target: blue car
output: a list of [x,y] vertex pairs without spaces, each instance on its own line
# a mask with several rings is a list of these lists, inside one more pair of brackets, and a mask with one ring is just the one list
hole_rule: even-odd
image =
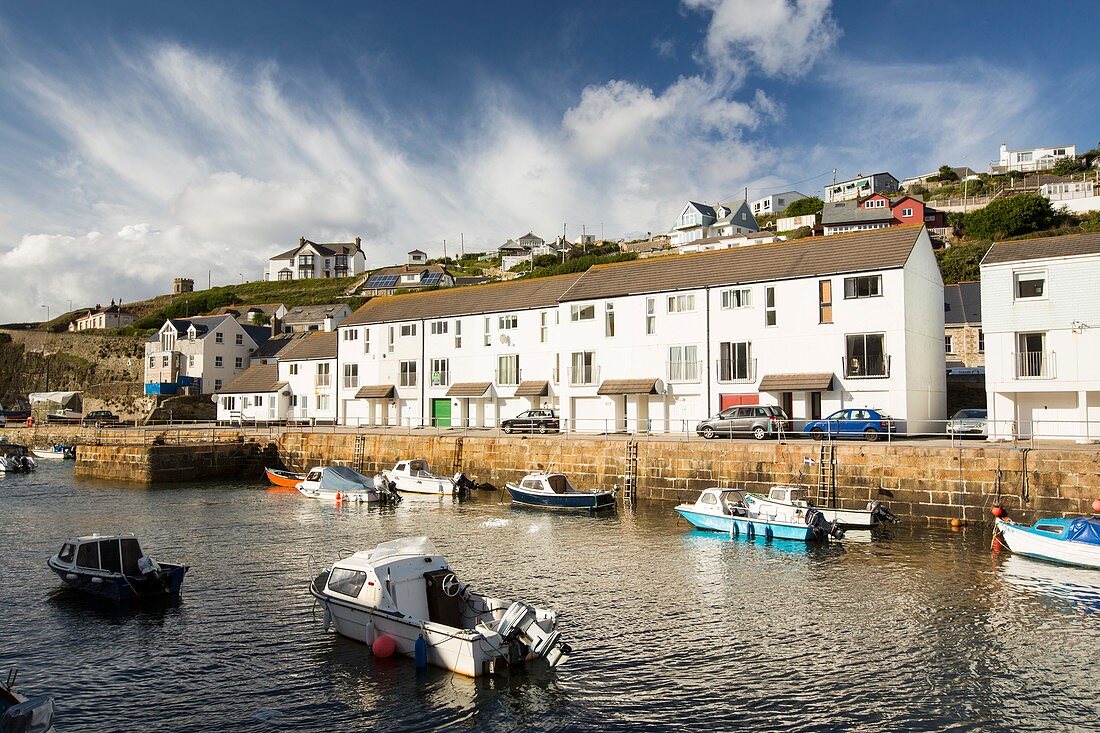
[[817,440],[821,440],[827,437],[833,438],[846,437],[862,437],[870,441],[875,441],[883,434],[895,431],[895,424],[892,418],[878,410],[869,408],[849,408],[837,411],[825,418],[808,422],[803,432]]

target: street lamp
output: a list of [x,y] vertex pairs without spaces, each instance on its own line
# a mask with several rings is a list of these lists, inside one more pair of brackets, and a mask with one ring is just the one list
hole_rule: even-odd
[[50,310],[49,306],[44,304],[45,305],[41,305],[41,307],[45,308],[47,312],[47,316],[46,320],[47,324],[50,320]]

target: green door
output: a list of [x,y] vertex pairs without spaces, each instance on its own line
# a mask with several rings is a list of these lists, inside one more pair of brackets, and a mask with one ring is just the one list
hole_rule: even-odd
[[451,427],[451,402],[449,398],[444,399],[433,399],[432,404],[432,425],[438,427]]

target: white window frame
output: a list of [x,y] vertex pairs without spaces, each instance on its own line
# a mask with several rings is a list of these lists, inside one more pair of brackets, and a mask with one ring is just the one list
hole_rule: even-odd
[[299,365],[296,363],[290,363],[288,366],[288,374],[292,376],[298,375],[299,371]]
[[462,346],[462,335],[461,328],[462,322],[460,319],[456,319],[454,323],[455,324],[454,337],[454,347],[459,350]]
[[497,384],[503,386],[518,386],[520,379],[520,359],[518,354],[506,354],[497,356]]
[[721,291],[721,309],[725,310],[744,309],[752,308],[752,288],[733,288]]
[[215,368],[222,368],[224,364],[223,356],[217,354],[215,357],[215,365],[214,363]]
[[414,387],[418,385],[417,364],[417,360],[403,360],[399,362],[399,386],[404,387]]
[[[1035,301],[1046,300],[1048,296],[1048,290],[1049,278],[1046,269],[1028,269],[1013,272],[1013,301]],[[1041,280],[1042,284],[1042,294],[1033,296],[1020,296],[1020,286],[1021,282],[1027,282]]]
[[765,328],[777,327],[778,323],[777,312],[777,302],[775,288],[774,286],[769,286],[765,288],[764,308],[765,322]]
[[[871,275],[862,275],[845,277],[843,280],[844,300],[854,300],[872,298],[883,297],[884,289],[883,277],[880,273]],[[867,286],[868,294],[864,295],[859,294],[860,281],[867,281]],[[872,285],[877,283],[877,292],[872,292]],[[850,290],[849,283],[854,283],[852,288],[853,294],[849,294]]]
[[326,362],[321,362],[316,365],[315,378],[315,385],[319,387],[326,387],[331,386],[331,365]]
[[430,364],[430,382],[431,386],[448,386],[450,383],[449,378],[450,374],[449,369],[449,358],[432,358]]
[[358,329],[345,329],[343,332],[343,340],[347,342],[358,340],[359,333]]
[[343,388],[358,388],[358,363],[345,363],[343,366]]
[[498,316],[498,329],[503,331],[506,330],[513,330],[518,328],[518,316],[515,314],[506,314]]
[[402,338],[415,337],[417,333],[417,323],[408,323],[400,325],[400,335]]
[[570,320],[573,322],[590,321],[595,320],[595,305],[591,303],[586,304],[574,304],[570,306]]
[[667,312],[671,314],[689,313],[695,311],[695,293],[680,293],[682,294],[670,295],[666,298]]
[[646,335],[654,335],[656,331],[656,315],[655,298],[646,298]]
[[447,335],[449,328],[449,323],[445,320],[439,320],[430,322],[430,335]]
[[613,302],[605,302],[605,318],[604,316],[605,334],[605,338],[613,338],[615,335],[615,315]]

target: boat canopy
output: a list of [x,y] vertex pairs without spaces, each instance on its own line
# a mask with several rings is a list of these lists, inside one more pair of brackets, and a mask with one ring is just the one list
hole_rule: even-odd
[[396,539],[378,544],[375,548],[367,553],[372,562],[376,563],[391,557],[414,555],[428,555],[433,556],[439,554],[430,539],[424,535],[419,537],[408,537]]
[[568,480],[564,474],[551,474],[546,477],[546,483],[555,493],[562,494],[569,492],[572,487],[569,484]]
[[1085,543],[1095,545],[1100,545],[1100,519],[1082,517],[1072,521],[1069,527],[1066,538],[1067,540]]
[[373,482],[368,478],[350,468],[341,466],[330,466],[322,469],[319,485],[320,489],[340,492],[347,491],[362,491],[373,487]]

